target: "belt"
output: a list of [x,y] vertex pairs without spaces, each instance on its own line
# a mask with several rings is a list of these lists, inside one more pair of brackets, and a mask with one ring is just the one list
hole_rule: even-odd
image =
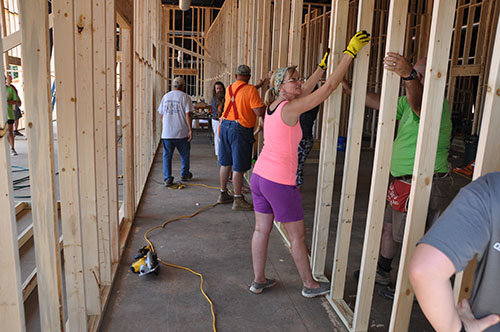
[[[412,177],[412,175],[404,175],[402,176],[396,177],[394,178],[403,181],[411,181]],[[445,173],[434,173],[433,178],[434,179],[438,179],[446,177],[449,173],[447,172],[443,172]]]

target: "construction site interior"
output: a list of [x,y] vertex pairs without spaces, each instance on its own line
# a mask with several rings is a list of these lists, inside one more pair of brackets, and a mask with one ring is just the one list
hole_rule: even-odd
[[[408,262],[418,241],[424,233],[434,160],[441,114],[432,110],[446,98],[449,102],[453,127],[448,162],[454,193],[474,179],[500,168],[500,1],[492,0],[180,0],[0,0],[3,59],[0,70],[10,76],[22,102],[15,157],[11,155],[7,139],[7,107],[5,89],[0,95],[0,211],[0,248],[2,253],[0,279],[0,330],[5,331],[368,331],[434,331],[420,309],[408,279]],[[254,85],[278,68],[295,64],[303,78],[312,75],[325,53],[330,48],[329,66],[322,82],[337,66],[351,37],[360,29],[371,33],[371,42],[357,55],[345,78],[354,86],[349,96],[339,87],[322,103],[313,129],[314,145],[304,168],[304,184],[301,189],[311,267],[316,280],[332,282],[329,295],[311,300],[300,296],[301,282],[290,254],[287,234],[282,225],[275,221],[269,246],[268,274],[279,281],[277,288],[256,297],[247,290],[253,277],[251,249],[254,213],[237,211],[217,204],[219,170],[210,123],[213,83],[233,84],[237,65],[246,64],[253,71],[249,83]],[[427,56],[427,72],[405,235],[392,274],[395,291],[392,299],[374,282],[385,208],[398,96],[405,94],[404,84],[398,75],[383,68],[386,52],[398,52],[412,63]],[[185,90],[194,103],[194,136],[191,146],[192,181],[174,188],[163,186],[161,137],[162,125],[158,109],[162,96],[172,89],[174,78],[181,76],[186,82]],[[145,232],[159,225],[148,236],[162,262],[160,272],[139,276],[129,269],[137,250],[148,244]],[[453,279],[455,300],[469,297],[475,268],[473,262]],[[379,111],[365,107],[366,91],[382,94]],[[262,132],[256,135],[253,158],[257,159],[264,144]],[[202,275],[202,287],[213,304],[213,309],[200,291],[200,277],[177,266],[186,267]],[[171,219],[192,214],[205,207],[199,214],[170,223]],[[174,172],[180,169],[179,156],[174,156]],[[268,84],[258,91],[264,96]],[[352,275],[360,269],[359,281]],[[249,182],[251,170],[244,177]]]

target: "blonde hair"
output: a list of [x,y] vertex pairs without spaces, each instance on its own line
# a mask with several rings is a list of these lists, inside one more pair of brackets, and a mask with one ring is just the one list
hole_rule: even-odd
[[296,71],[297,66],[288,66],[290,67],[286,67],[285,74],[282,81],[281,81],[277,87],[276,86],[276,73],[277,73],[279,69],[274,71],[271,77],[269,87],[266,91],[264,98],[264,103],[267,107],[268,106],[273,103],[276,98],[278,97],[279,93],[279,87],[283,82],[283,80],[292,76],[297,70]]

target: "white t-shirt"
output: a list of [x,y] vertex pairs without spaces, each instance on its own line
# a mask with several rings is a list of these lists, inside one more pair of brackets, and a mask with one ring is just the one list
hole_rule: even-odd
[[193,112],[193,107],[191,99],[185,92],[178,90],[173,90],[164,95],[158,108],[158,112],[163,116],[163,122],[162,139],[175,139],[188,137],[189,133],[189,128],[186,117],[186,113]]

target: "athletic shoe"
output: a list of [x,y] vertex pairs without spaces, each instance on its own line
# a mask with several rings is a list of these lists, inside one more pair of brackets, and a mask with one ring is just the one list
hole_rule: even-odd
[[319,282],[319,287],[317,288],[308,288],[304,286],[302,290],[302,296],[306,297],[307,298],[311,298],[319,296],[328,294],[330,291],[330,283],[326,282]]
[[14,130],[14,136],[19,136],[23,137],[24,135],[17,130]]
[[266,277],[266,282],[264,283],[258,283],[254,281],[251,284],[248,290],[254,294],[258,294],[262,293],[264,289],[270,288],[276,285],[276,283],[277,283],[275,279],[267,279]]
[[249,203],[245,200],[244,196],[243,195],[239,197],[234,197],[232,208],[233,211],[253,211],[253,205]]
[[165,186],[169,186],[173,184],[173,179],[175,178],[171,177],[168,177],[167,180],[164,181]]
[[221,204],[225,204],[232,203],[233,201],[233,196],[229,195],[227,191],[227,190],[223,192],[220,192],[217,202],[217,203]]
[[18,154],[14,148],[11,148],[11,155],[14,156],[18,155]]
[[190,172],[189,172],[185,175],[181,176],[181,181],[188,181],[192,179],[193,178],[193,174]]

